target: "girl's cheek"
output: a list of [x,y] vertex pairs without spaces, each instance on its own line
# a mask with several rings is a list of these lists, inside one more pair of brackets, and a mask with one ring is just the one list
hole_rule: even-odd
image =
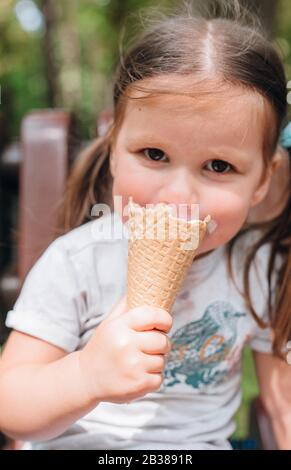
[[210,191],[203,195],[203,199],[202,206],[204,210],[202,211],[209,213],[215,220],[223,222],[230,224],[233,222],[235,225],[246,218],[249,210],[248,196],[244,192],[242,187],[239,195],[238,191],[220,191],[216,190],[212,192]]
[[118,204],[117,210],[122,217],[123,222],[126,222],[127,218],[125,214],[125,207],[127,206],[129,197],[132,197],[135,202],[143,206],[147,203],[152,200],[152,197],[155,193],[156,189],[153,184],[149,184],[149,179],[144,177],[139,173],[135,173],[133,178],[132,173],[128,172],[128,174],[124,173],[119,175],[113,181],[112,195],[121,197],[121,200]]
[[224,191],[220,194],[217,190],[211,195],[205,196],[205,206],[202,203],[202,207],[208,207],[207,208],[207,214],[209,213],[213,219],[219,221],[223,224],[232,225],[236,226],[242,223],[246,218],[248,214],[249,210],[249,204],[248,195],[244,193],[244,188],[241,188],[240,194],[238,196],[237,192],[231,191]]
[[214,248],[226,243],[236,235],[243,225],[248,215],[249,207],[246,200],[236,196],[235,194],[230,193],[226,196],[222,197],[217,196],[215,203],[214,200],[210,204],[206,204],[207,212],[211,215],[212,219],[216,222],[217,226],[216,230],[207,235],[206,242],[207,240],[207,245],[211,245],[209,249]]
[[113,195],[117,195],[122,196],[124,205],[126,206],[129,195],[133,197],[134,201],[142,205],[152,200],[153,195],[158,191],[159,178],[154,178],[152,173],[137,163],[133,162],[129,159],[124,158],[124,160],[117,166],[115,176],[113,182]]
[[126,204],[129,196],[132,196],[135,202],[140,203],[143,201],[148,199],[147,195],[152,194],[152,190],[148,183],[142,178],[137,177],[133,178],[121,178],[114,180],[113,187],[113,191],[114,195],[122,196],[124,204]]

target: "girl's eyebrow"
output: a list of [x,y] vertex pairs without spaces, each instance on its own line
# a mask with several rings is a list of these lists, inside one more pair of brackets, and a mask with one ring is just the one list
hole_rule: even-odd
[[166,143],[165,141],[164,143],[154,134],[144,134],[140,135],[134,136],[129,136],[126,140],[126,142],[127,144],[138,145],[147,141],[154,142],[156,142],[156,144],[163,145],[161,144],[165,145]]

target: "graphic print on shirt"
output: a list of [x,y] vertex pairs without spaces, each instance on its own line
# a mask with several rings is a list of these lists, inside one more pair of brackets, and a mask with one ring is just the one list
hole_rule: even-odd
[[208,306],[200,320],[186,324],[175,332],[171,338],[172,344],[172,348],[168,356],[164,374],[164,387],[172,387],[176,384],[183,383],[197,389],[215,382],[221,381],[227,372],[226,360],[237,338],[237,324],[240,317],[244,317],[246,314],[242,312],[236,312],[230,303],[222,301],[216,301]]

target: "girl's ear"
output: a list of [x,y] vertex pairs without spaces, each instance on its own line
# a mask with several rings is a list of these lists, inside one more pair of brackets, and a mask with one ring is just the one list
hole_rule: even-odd
[[253,207],[261,203],[266,196],[268,192],[270,184],[271,179],[270,174],[270,172],[267,173],[269,173],[259,187],[257,188],[252,197],[250,207]]
[[256,205],[249,211],[248,220],[250,223],[263,222],[270,220],[279,215],[285,206],[288,199],[290,182],[289,178],[290,170],[290,166],[288,153],[283,149],[279,149],[280,154],[276,154],[273,160],[273,172],[268,191],[262,202]]
[[277,169],[281,162],[282,158],[282,156],[280,152],[276,152],[273,158],[271,163],[268,168],[266,172],[265,178],[261,181],[259,185],[255,191],[251,200],[251,206],[249,207],[253,207],[257,205],[264,200],[269,190],[273,174]]
[[[266,197],[271,185],[273,175],[281,166],[284,162],[284,158],[286,158],[285,151],[279,147],[278,147],[268,168],[264,180],[260,184],[253,195],[251,203],[251,208],[257,205],[264,200],[265,196]],[[273,190],[275,188],[272,188],[272,192]]]

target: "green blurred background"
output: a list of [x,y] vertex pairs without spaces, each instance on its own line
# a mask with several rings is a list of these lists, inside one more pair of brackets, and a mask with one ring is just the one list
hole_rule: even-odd
[[[56,107],[73,112],[77,119],[81,139],[88,140],[96,135],[96,117],[103,109],[111,106],[112,73],[118,61],[121,43],[125,50],[131,37],[138,33],[139,23],[138,18],[142,19],[148,8],[158,11],[162,8],[180,7],[183,2],[175,0],[42,0],[0,0],[0,71],[1,101],[0,114],[5,125],[6,140],[10,141],[18,138],[20,131],[20,123],[25,114],[33,109]],[[257,7],[262,21],[279,51],[285,63],[287,78],[291,80],[291,54],[290,50],[291,32],[291,15],[290,0],[265,0],[241,1],[245,4]],[[248,409],[251,398],[258,393],[251,352],[247,349],[244,355],[243,401],[236,418],[238,427],[234,437],[241,438],[246,437],[248,422]]]
[[[127,40],[138,32],[138,18],[142,18],[148,8],[158,11],[162,8],[180,7],[184,2],[177,0],[18,0],[1,0],[0,9],[0,54],[1,112],[9,120],[8,131],[11,137],[18,136],[20,121],[25,113],[34,108],[59,107],[75,112],[81,127],[82,138],[92,138],[95,134],[96,115],[104,108],[111,105],[111,77],[119,56],[120,43],[126,48]],[[290,51],[291,29],[291,9],[289,0],[240,0],[245,4],[257,7],[261,18],[283,58],[286,66],[287,77],[291,79],[291,56]],[[122,31],[126,31],[125,38]]]

